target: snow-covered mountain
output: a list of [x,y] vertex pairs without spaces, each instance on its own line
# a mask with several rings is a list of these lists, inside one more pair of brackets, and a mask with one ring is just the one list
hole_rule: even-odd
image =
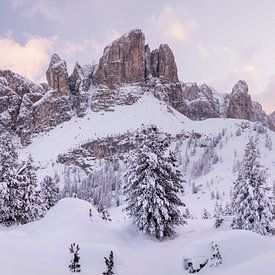
[[[251,100],[246,82],[242,80],[235,84],[231,93],[220,94],[206,84],[184,83],[179,81],[174,55],[168,45],[162,44],[152,52],[145,42],[144,34],[139,30],[133,30],[113,42],[105,48],[99,64],[81,66],[77,63],[72,74],[68,75],[65,61],[54,53],[46,74],[48,84],[36,84],[10,71],[0,71],[0,131],[9,131],[18,145],[19,157],[23,161],[31,153],[37,168],[36,172],[40,182],[46,175],[58,178],[62,197],[78,197],[79,199],[66,198],[58,202],[41,220],[9,229],[1,228],[2,251],[0,257],[5,275],[24,274],[68,274],[69,245],[74,242],[80,245],[80,254],[83,274],[101,274],[104,269],[104,259],[112,249],[115,259],[115,274],[127,275],[168,274],[186,274],[184,259],[192,259],[194,264],[198,266],[211,257],[211,242],[218,243],[224,263],[216,269],[206,266],[200,274],[274,274],[275,237],[264,237],[252,232],[230,229],[231,216],[227,216],[221,228],[216,229],[212,218],[203,221],[202,214],[206,210],[212,217],[217,201],[224,209],[230,201],[232,186],[243,158],[245,146],[252,136],[257,142],[260,153],[260,162],[267,170],[267,184],[270,188],[270,197],[274,191],[275,147],[275,125],[274,114],[269,116],[262,109],[260,104]],[[188,225],[176,227],[177,235],[174,239],[160,242],[136,231],[131,219],[126,217],[123,190],[124,173],[129,155],[137,146],[134,136],[143,126],[154,124],[162,133],[169,134],[169,148],[175,152],[179,167],[186,181],[182,198],[188,209]],[[103,221],[97,210],[102,206],[109,207],[112,221]],[[180,208],[182,214],[186,215],[186,208]],[[87,197],[87,187],[92,194]],[[89,218],[89,208],[94,214]],[[80,199],[92,201],[93,205]],[[95,185],[86,184],[95,181]]]

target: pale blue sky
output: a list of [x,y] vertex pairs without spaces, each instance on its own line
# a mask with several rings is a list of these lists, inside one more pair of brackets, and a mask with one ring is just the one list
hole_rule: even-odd
[[134,0],[1,0],[0,5],[0,68],[10,68],[37,81],[42,80],[51,54],[55,52],[66,59],[70,72],[76,60],[82,64],[96,62],[101,55],[104,46],[120,35],[133,28],[141,28],[144,32],[151,49],[164,42],[169,44],[174,52],[178,67],[180,79],[185,82],[193,81],[210,84],[220,92],[228,92],[239,78],[248,81],[250,91],[254,98],[260,100],[268,111],[275,109],[275,37],[274,33],[275,21],[275,1],[269,0],[187,0],[162,1]]

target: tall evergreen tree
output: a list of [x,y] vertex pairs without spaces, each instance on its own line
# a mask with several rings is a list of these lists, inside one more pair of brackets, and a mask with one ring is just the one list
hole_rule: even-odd
[[23,164],[19,165],[18,156],[9,134],[5,134],[1,136],[0,149],[0,182],[1,186],[0,191],[0,222],[8,226],[19,223],[22,224],[38,219],[44,214],[43,207],[40,194],[37,190],[37,180],[32,158],[30,156]]
[[46,176],[43,180],[41,184],[41,189],[43,201],[46,208],[49,209],[54,206],[57,202],[58,201],[59,189],[58,185],[56,181],[56,180],[49,176]]
[[12,142],[11,137],[9,133],[3,133],[0,137],[0,200],[0,222],[5,224],[8,226],[18,222],[18,218],[20,217],[23,205],[20,199],[21,194],[20,185],[17,176],[18,160],[18,156],[13,143]]
[[254,140],[251,138],[246,146],[244,156],[238,175],[237,179],[234,184],[232,195],[232,205],[235,218],[233,219],[232,228],[237,229],[244,229],[256,232],[262,235],[266,235],[272,233],[272,227],[271,223],[272,217],[272,206],[271,201],[268,195],[269,189],[266,185],[266,171],[261,166],[259,160],[259,151]]
[[132,155],[129,159],[128,171],[125,176],[126,182],[124,192],[126,196],[127,205],[126,210],[130,216],[134,217],[134,222],[141,231],[149,233],[160,239],[171,236],[175,233],[173,227],[184,223],[183,218],[179,211],[178,207],[184,205],[178,195],[183,191],[183,180],[181,174],[177,168],[175,162],[175,156],[171,152],[167,158],[164,154],[168,144],[169,136],[161,134],[155,126],[151,126],[143,129],[136,137],[137,143],[137,149],[133,151]]
[[45,205],[43,201],[42,195],[40,190],[38,190],[37,177],[36,175],[34,163],[31,155],[29,155],[27,159],[18,171],[18,179],[20,183],[20,188],[22,193],[21,198],[23,207],[22,210],[22,215],[19,219],[19,222],[22,224],[34,221],[44,216],[45,211],[46,209]]

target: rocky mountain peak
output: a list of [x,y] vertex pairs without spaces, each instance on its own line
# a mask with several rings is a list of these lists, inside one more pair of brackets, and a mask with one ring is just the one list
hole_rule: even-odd
[[57,54],[53,54],[51,58],[49,66],[46,72],[46,77],[49,87],[57,91],[62,95],[68,95],[69,88],[67,66],[65,60],[62,60]]
[[103,54],[99,61],[98,67],[95,73],[94,77],[96,84],[103,84],[109,87],[114,87],[123,83],[131,84],[138,83],[143,83],[145,80],[145,38],[143,33],[139,30],[135,29],[126,34],[112,42],[111,44],[105,47]]
[[177,72],[177,68],[175,60],[174,55],[170,47],[166,44],[162,44],[159,46],[158,53],[158,67],[157,65],[158,71],[158,76],[160,79],[162,83],[174,83],[179,81]]
[[171,83],[177,83],[178,81],[176,62],[172,51],[167,44],[161,44],[158,49],[156,49],[151,52],[150,51],[149,45],[145,45],[145,37],[142,31],[138,29],[135,29],[117,39],[104,48],[103,56],[100,59],[98,66],[93,77],[95,83],[99,85],[102,84],[108,86],[109,88],[113,88],[122,84],[134,84],[139,83],[143,84],[152,78],[159,78],[162,84]]
[[233,86],[231,94],[229,96],[229,102],[228,113],[227,117],[232,118],[237,118],[242,119],[251,120],[252,116],[252,104],[251,97],[248,92],[248,86],[246,82],[242,80],[240,80]]
[[241,94],[246,94],[247,96],[248,92],[248,85],[245,80],[240,80],[233,86],[231,95],[235,95],[237,96]]

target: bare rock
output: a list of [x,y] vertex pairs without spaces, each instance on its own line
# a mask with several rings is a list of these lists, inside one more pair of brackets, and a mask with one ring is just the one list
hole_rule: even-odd
[[150,55],[150,75],[153,77],[159,78],[161,82],[161,83],[166,84],[171,83],[175,83],[179,82],[179,81],[177,73],[177,68],[174,56],[172,51],[168,45],[166,44],[161,44],[158,49],[153,50]]
[[116,85],[125,84],[143,83],[145,80],[145,38],[143,33],[139,30],[133,30],[118,39],[113,42],[109,45],[105,47],[103,55],[100,59],[99,64],[96,71],[95,70],[94,80],[98,85],[101,84],[105,85],[113,89]]
[[177,72],[177,68],[174,56],[172,51],[168,45],[166,44],[162,44],[159,46],[158,55],[158,76],[160,79],[162,83],[174,83],[179,82]]
[[20,105],[21,100],[19,96],[11,89],[8,87],[8,83],[6,79],[2,77],[0,77],[0,131],[6,130],[11,131],[15,126],[18,112]]
[[229,103],[227,117],[229,118],[233,118],[251,120],[252,118],[252,104],[251,97],[248,92],[248,86],[246,82],[242,80],[239,80],[234,86],[231,93],[229,97]]
[[75,111],[77,116],[82,117],[86,114],[86,110],[88,109],[89,94],[89,90],[91,86],[92,82],[92,76],[95,66],[87,65],[83,66],[83,67],[76,63],[73,72],[69,78],[69,84],[71,95],[72,106]]
[[214,98],[212,89],[205,84],[199,86],[195,83],[190,83],[186,84],[182,84],[183,96],[188,107],[188,115],[190,119],[197,120],[201,120],[209,118],[213,118],[220,117],[219,106],[219,102]]
[[145,90],[140,86],[126,85],[120,86],[115,89],[110,89],[108,86],[100,85],[96,87],[95,86],[92,92],[91,105],[91,109],[96,112],[103,111],[114,111],[114,107],[120,105],[132,105],[144,94]]
[[68,95],[69,90],[68,75],[66,62],[60,58],[57,54],[53,54],[47,71],[46,76],[49,87],[53,89],[58,91],[61,95]]

